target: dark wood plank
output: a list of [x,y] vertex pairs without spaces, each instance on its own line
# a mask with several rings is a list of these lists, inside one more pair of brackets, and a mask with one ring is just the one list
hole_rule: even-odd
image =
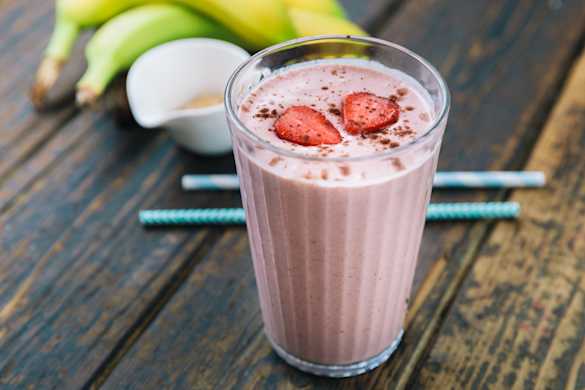
[[[3,53],[13,50],[14,56],[0,56],[0,63],[8,69],[19,69],[12,78],[1,78],[0,171],[0,387],[8,385],[48,388],[81,387],[102,364],[127,334],[139,335],[140,329],[168,298],[196,262],[196,253],[213,240],[215,232],[183,232],[162,236],[153,231],[145,232],[136,222],[136,211],[142,207],[165,206],[209,205],[210,196],[194,197],[181,192],[178,185],[180,173],[197,171],[207,164],[217,170],[234,170],[231,158],[207,161],[179,153],[167,138],[154,131],[121,132],[108,116],[98,111],[77,116],[73,107],[41,115],[34,114],[26,94],[52,22],[51,2],[22,1],[0,6],[0,28],[7,32],[0,43]],[[217,206],[224,205],[225,197],[214,197]]]
[[362,26],[371,34],[377,34],[379,31],[399,8],[407,1],[403,0],[346,0],[340,0],[350,18]]
[[[168,385],[173,382],[188,386],[203,385],[245,388],[268,387],[358,387],[402,388],[407,384],[429,347],[457,290],[466,276],[491,225],[487,223],[471,224],[431,224],[426,231],[416,283],[420,295],[416,296],[408,316],[409,324],[403,344],[389,363],[369,374],[343,381],[330,381],[305,375],[288,367],[275,357],[261,333],[261,323],[255,299],[249,290],[253,288],[251,265],[243,266],[240,261],[249,262],[245,254],[228,252],[230,245],[244,246],[243,231],[234,245],[227,236],[204,262],[213,264],[205,267],[236,267],[239,277],[235,282],[225,268],[226,275],[213,273],[208,279],[206,268],[199,269],[135,345],[106,382],[108,388]],[[447,76],[453,95],[453,110],[440,163],[441,169],[492,169],[521,168],[538,133],[584,33],[585,3],[578,1],[567,1],[554,10],[546,2],[485,1],[481,2],[420,0],[408,2],[382,35],[410,47],[429,58]],[[501,199],[505,193],[450,193],[436,194],[435,199]],[[215,306],[217,310],[204,309],[205,316],[192,308]],[[231,310],[224,309],[225,302],[234,302]],[[234,298],[232,289],[237,290],[241,299]],[[564,44],[559,44],[561,30]]]
[[[450,1],[451,13],[431,2],[419,3],[423,25],[433,26],[428,31],[414,30],[413,34],[422,45],[416,50],[436,64],[448,80],[453,97],[451,118],[443,145],[439,169],[522,169],[530,151],[562,83],[569,67],[582,43],[585,27],[581,21],[585,16],[585,4],[581,2],[564,2],[560,8],[551,3],[541,3],[509,1],[481,2]],[[457,227],[447,229],[439,224],[431,224],[425,232],[425,244],[422,249],[418,275],[428,275],[433,279],[421,283],[434,286],[425,291],[428,295],[415,314],[410,314],[411,324],[401,348],[393,361],[374,373],[366,383],[403,388],[431,343],[438,326],[444,319],[444,310],[449,307],[455,292],[466,275],[491,225],[483,223],[464,230]],[[432,198],[437,201],[501,199],[505,193],[472,193],[439,192]],[[406,28],[401,29],[391,25],[384,35],[389,38],[394,37],[399,42],[408,42],[413,37]],[[443,259],[447,262],[444,269],[434,274],[427,272]],[[463,24],[474,24],[473,30],[465,31]],[[560,29],[567,33],[559,37]],[[416,12],[413,6],[409,11]]]
[[[2,96],[2,103],[0,107],[1,128],[0,135],[0,151],[4,155],[11,152],[10,146],[21,139],[24,132],[23,128],[31,125],[32,121],[37,116],[31,115],[32,109],[28,103],[27,88],[46,42],[45,37],[50,31],[52,24],[51,4],[44,2],[35,7],[32,1],[25,1],[21,2],[11,2],[0,6],[0,50],[3,54],[0,58],[0,67],[5,70],[10,69],[10,75],[5,74],[0,79],[0,96]],[[14,159],[7,155],[3,161]],[[27,27],[31,27],[29,32]]]
[[[178,152],[168,139],[146,133],[124,134],[102,119],[96,123],[81,117],[71,122],[72,132],[81,130],[81,126],[89,126],[94,130],[70,153],[66,154],[46,176],[37,180],[31,191],[21,196],[0,218],[0,382],[47,387],[81,387],[131,329],[134,333],[166,299],[164,294],[174,290],[198,259],[197,251],[208,239],[212,243],[214,233],[207,230],[193,231],[178,230],[164,234],[142,229],[136,218],[138,208],[158,206],[223,206],[229,196],[193,196],[182,192],[178,186],[180,174],[186,171],[195,171],[199,161]],[[226,163],[217,160],[218,170]]]
[[[247,239],[244,228],[232,228],[227,230],[220,241],[206,258],[194,269],[192,274],[179,292],[164,309],[165,315],[158,318],[148,330],[148,338],[140,339],[132,359],[123,361],[124,370],[116,371],[112,379],[105,384],[104,388],[234,388],[230,382],[222,382],[222,378],[228,378],[227,372],[234,369],[233,364],[254,340],[262,342],[254,344],[263,346],[263,340],[258,338],[261,327],[254,277],[249,260]],[[166,342],[171,332],[174,341],[168,344],[155,342],[150,336],[160,335]],[[131,370],[136,372],[128,381],[122,378]],[[241,366],[236,369],[243,372],[252,367]],[[212,337],[199,338],[208,332],[213,333]],[[169,357],[158,360],[156,355]],[[98,378],[97,385],[106,378]],[[156,360],[158,364],[149,364]]]
[[585,54],[576,65],[532,155],[526,169],[544,171],[549,179],[547,189],[540,191],[515,191],[511,198],[525,206],[521,220],[517,223],[499,223],[491,235],[457,297],[433,347],[414,383],[412,388],[474,388],[585,389],[585,160],[583,156],[585,139]]
[[21,2],[10,2],[0,5],[0,50],[2,54],[0,58],[0,65],[5,72],[0,79],[0,95],[2,99],[2,105],[0,105],[0,118],[2,118],[2,132],[0,132],[0,146],[3,153],[8,151],[7,145],[21,134],[19,127],[25,117],[31,117],[31,109],[28,103],[27,88],[32,79],[37,64],[46,43],[46,38],[52,27],[52,4],[48,2],[37,3],[33,1],[26,0]]
[[[40,2],[25,0],[9,2],[0,5],[0,50],[3,54],[0,58],[0,69],[9,70],[9,76],[0,77],[0,153],[2,157],[0,161],[0,211],[2,207],[1,203],[6,197],[6,188],[13,190],[14,186],[6,183],[14,171],[21,168],[32,157],[57,135],[61,126],[72,118],[76,112],[73,106],[40,115],[35,112],[28,99],[28,91],[53,23],[53,2]],[[82,67],[80,61],[74,60],[66,69],[66,76],[61,79],[56,89],[56,97],[63,94],[66,88],[71,88]],[[79,59],[80,46],[76,50]]]

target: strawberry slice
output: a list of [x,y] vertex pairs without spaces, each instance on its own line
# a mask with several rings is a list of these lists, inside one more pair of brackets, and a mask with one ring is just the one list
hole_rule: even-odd
[[398,104],[390,99],[378,96],[365,92],[348,94],[344,97],[342,111],[344,126],[347,131],[352,134],[367,133],[381,130],[398,121],[400,108]]
[[315,146],[323,144],[336,144],[341,142],[341,136],[339,132],[323,114],[309,107],[303,106],[292,106],[287,109],[276,121],[274,125],[277,135],[282,139],[304,146]]

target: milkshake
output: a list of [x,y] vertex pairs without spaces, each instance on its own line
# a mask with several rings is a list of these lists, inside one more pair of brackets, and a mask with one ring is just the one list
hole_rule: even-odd
[[[303,43],[292,43],[288,53],[286,45],[259,54],[235,74],[229,84],[226,99],[254,266],[266,334],[277,353],[292,365],[314,374],[338,377],[356,375],[375,367],[387,359],[399,343],[401,336],[443,131],[445,126],[448,97],[444,84],[433,69],[423,62],[417,80],[404,69],[376,59],[375,53],[367,58],[346,58],[342,50],[365,50],[357,42],[409,57],[409,53],[378,40],[338,38],[334,39],[304,39],[309,48],[294,56]],[[332,46],[340,52],[337,59],[326,50]],[[433,80],[434,75],[437,88],[428,87]]]

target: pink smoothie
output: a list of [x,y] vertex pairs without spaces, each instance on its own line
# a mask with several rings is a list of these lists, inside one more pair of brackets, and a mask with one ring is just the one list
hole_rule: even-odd
[[[401,335],[436,165],[440,142],[423,136],[433,121],[434,113],[429,95],[414,79],[403,73],[363,60],[337,59],[306,63],[289,67],[265,79],[250,91],[239,108],[239,119],[267,144],[261,145],[234,138],[234,145],[262,311],[267,335],[276,347],[299,359],[318,364],[348,364],[366,360],[387,350]],[[396,100],[401,108],[399,121],[384,130],[364,136],[350,134],[344,130],[340,111],[344,95],[362,91]],[[276,118],[287,108],[294,105],[309,106],[323,113],[341,133],[344,141],[335,145],[305,147],[278,138],[273,129]]]

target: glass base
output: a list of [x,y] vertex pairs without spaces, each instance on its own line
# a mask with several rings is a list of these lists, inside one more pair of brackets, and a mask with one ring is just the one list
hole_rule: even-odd
[[339,365],[335,365],[319,364],[306,361],[290,354],[277,344],[269,337],[267,337],[276,353],[290,365],[302,371],[319,376],[338,378],[350,377],[362,374],[377,367],[386,361],[397,348],[403,336],[403,330],[401,330],[398,336],[389,347],[377,355],[364,361],[354,363]]

